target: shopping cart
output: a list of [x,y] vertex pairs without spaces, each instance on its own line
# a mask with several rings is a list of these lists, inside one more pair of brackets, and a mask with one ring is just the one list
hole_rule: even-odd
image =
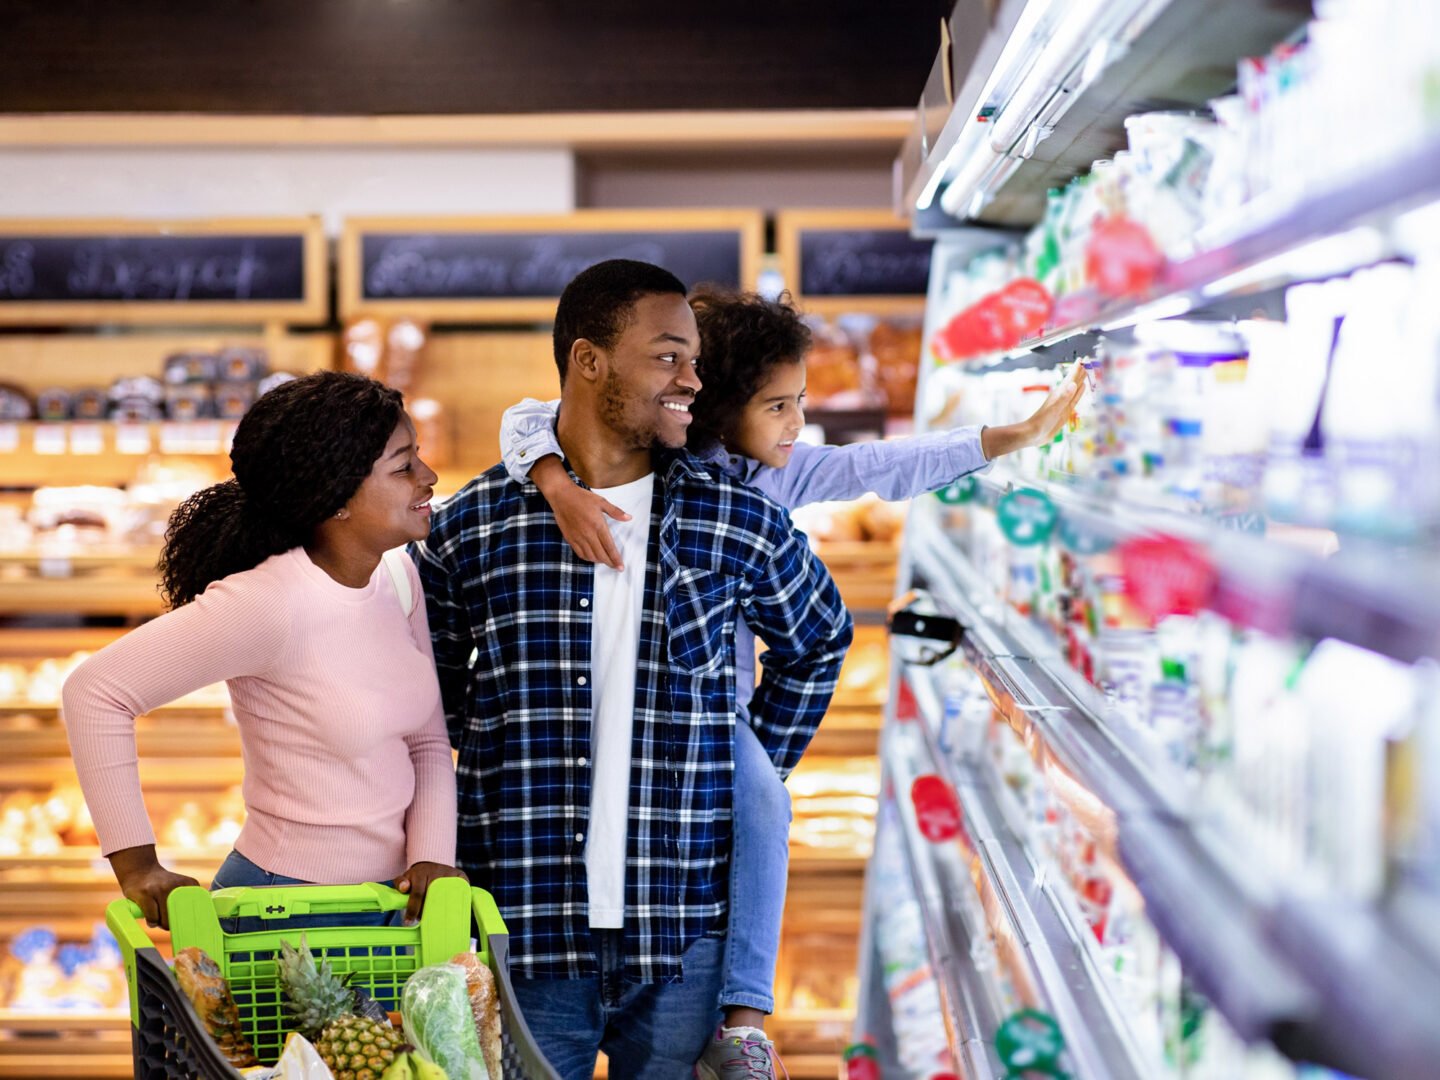
[[[289,1028],[275,969],[281,939],[298,946],[301,930],[284,928],[284,921],[297,916],[344,915],[401,911],[409,901],[405,894],[374,883],[350,886],[278,886],[210,891],[190,885],[172,891],[168,904],[172,945],[176,951],[196,945],[214,959],[227,979],[240,1011],[242,1026],[261,1063],[271,1064],[280,1056]],[[503,1066],[505,1080],[559,1080],[536,1046],[515,1001],[508,975],[508,931],[490,894],[457,878],[441,878],[430,884],[420,920],[415,926],[379,925],[306,927],[303,932],[311,952],[328,960],[336,974],[355,973],[351,983],[364,989],[388,1011],[398,1010],[405,982],[414,971],[470,949],[472,918],[476,931],[477,955],[494,973],[501,1010]],[[139,907],[126,899],[109,904],[105,921],[121,946],[129,989],[135,1076],[139,1080],[241,1080],[241,1074],[224,1058],[141,925]],[[276,929],[247,933],[226,933],[219,920],[235,918],[274,922]]]

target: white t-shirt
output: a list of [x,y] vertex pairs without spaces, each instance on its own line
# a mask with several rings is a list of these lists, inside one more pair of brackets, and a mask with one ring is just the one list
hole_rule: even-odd
[[620,487],[593,490],[631,516],[630,522],[607,521],[625,569],[621,572],[596,564],[592,628],[592,769],[590,827],[584,852],[589,894],[589,923],[592,928],[621,928],[624,921],[629,792],[636,676],[654,482],[653,473]]

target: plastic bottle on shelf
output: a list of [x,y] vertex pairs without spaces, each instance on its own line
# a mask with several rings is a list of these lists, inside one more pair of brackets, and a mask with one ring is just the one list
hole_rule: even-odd
[[1283,336],[1251,333],[1251,363],[1259,362],[1256,391],[1271,407],[1271,424],[1264,487],[1267,514],[1286,521],[1329,522],[1335,500],[1324,458],[1325,445],[1319,421],[1339,321],[1346,311],[1349,281],[1341,280],[1297,285],[1286,291],[1286,328]]
[[1309,818],[1308,779],[1310,722],[1293,688],[1304,657],[1298,645],[1251,633],[1238,651],[1231,691],[1235,752],[1232,766],[1223,773],[1213,790],[1217,796],[1217,808],[1236,825],[1236,835],[1245,836],[1255,845],[1256,856],[1278,875],[1299,875],[1303,870]]
[[1424,508],[1413,501],[1414,480],[1423,480],[1426,469],[1418,454],[1435,422],[1435,359],[1405,340],[1404,325],[1414,275],[1410,268],[1389,263],[1356,273],[1351,277],[1346,316],[1340,327],[1321,414],[1321,426],[1336,493],[1334,517],[1337,526],[1347,532],[1407,540],[1417,537]]
[[1386,759],[1390,746],[1407,736],[1419,713],[1418,685],[1411,667],[1334,639],[1319,642],[1294,682],[1310,728],[1308,841],[1308,860],[1324,877],[1324,891],[1363,901],[1377,900],[1385,884]]

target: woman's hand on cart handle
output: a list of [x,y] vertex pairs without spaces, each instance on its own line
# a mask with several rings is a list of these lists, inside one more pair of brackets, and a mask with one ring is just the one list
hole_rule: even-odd
[[458,877],[468,881],[467,874],[455,867],[439,863],[422,861],[414,864],[395,880],[395,889],[410,896],[405,915],[406,925],[414,924],[421,915],[425,893],[433,880],[445,877]]
[[173,873],[160,864],[153,844],[124,849],[111,853],[108,857],[124,897],[138,905],[148,924],[169,930],[167,900],[171,891],[181,886],[198,885],[199,881],[189,876]]

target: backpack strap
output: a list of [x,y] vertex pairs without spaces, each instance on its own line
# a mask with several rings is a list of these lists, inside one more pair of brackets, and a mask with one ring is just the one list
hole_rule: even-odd
[[402,608],[407,617],[413,613],[415,606],[415,599],[405,563],[410,560],[404,548],[397,548],[386,552],[382,557],[382,562],[389,573]]

